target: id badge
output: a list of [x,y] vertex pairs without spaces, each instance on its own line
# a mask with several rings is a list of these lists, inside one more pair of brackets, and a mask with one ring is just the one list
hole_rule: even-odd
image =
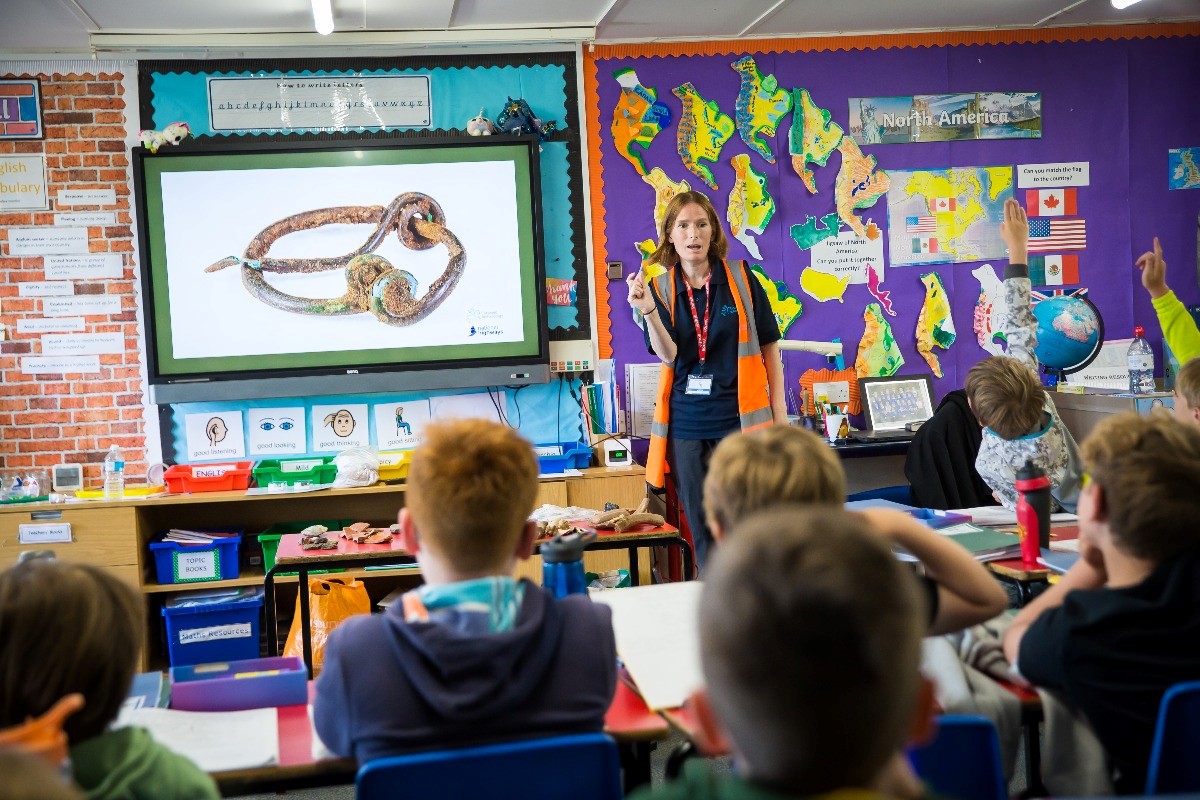
[[688,376],[685,392],[686,395],[707,396],[711,395],[713,375],[697,375],[693,374]]

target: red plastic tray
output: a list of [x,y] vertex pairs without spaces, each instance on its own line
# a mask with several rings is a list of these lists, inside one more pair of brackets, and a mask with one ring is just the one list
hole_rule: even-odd
[[252,468],[252,461],[231,462],[211,464],[175,465],[165,471],[164,478],[168,491],[174,493],[189,493],[248,489]]

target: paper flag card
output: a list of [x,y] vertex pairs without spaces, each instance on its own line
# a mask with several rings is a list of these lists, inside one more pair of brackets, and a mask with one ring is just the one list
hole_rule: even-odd
[[1026,204],[1028,216],[1073,216],[1077,214],[1076,189],[1072,188],[1060,188],[1058,189],[1034,189],[1026,190]]
[[430,421],[430,404],[428,400],[406,400],[373,405],[377,445],[380,450],[412,449],[420,444],[424,427]]
[[1066,250],[1079,250],[1086,249],[1086,220],[1081,218],[1063,219],[1031,218],[1029,222],[1029,230],[1028,249],[1029,253],[1051,252]]
[[1028,259],[1031,284],[1038,287],[1076,284],[1080,283],[1078,255],[1030,255]]
[[738,133],[745,144],[769,163],[775,163],[775,158],[767,144],[762,140],[762,136],[775,137],[779,121],[792,109],[792,97],[790,93],[780,88],[774,75],[762,76],[753,57],[746,56],[730,65],[740,74],[740,87],[735,107],[736,124]]
[[241,410],[224,410],[212,412],[185,415],[185,437],[187,445],[188,461],[240,458],[245,457],[245,440]]
[[369,427],[366,404],[349,404],[347,405],[314,405],[311,410],[311,436],[313,452],[341,451],[353,447],[369,447]]
[[858,377],[888,377],[896,373],[904,363],[904,358],[896,341],[891,326],[883,316],[880,306],[874,303],[866,306],[864,313],[865,330],[858,349],[855,365],[855,370]]
[[843,137],[843,130],[838,124],[830,122],[831,112],[816,105],[807,89],[793,89],[795,111],[789,133],[789,147],[793,168],[800,177],[810,193],[817,194],[814,172],[806,167],[809,162],[824,167],[829,157],[838,147]]
[[281,408],[252,408],[247,411],[248,423],[248,455],[256,458],[265,456],[284,455],[304,455],[307,451],[307,441],[306,416],[304,407],[283,407]]
[[758,260],[762,257],[755,236],[762,234],[776,211],[775,201],[766,189],[767,176],[752,169],[749,155],[739,154],[730,159],[735,173],[735,182],[729,196],[727,216],[732,236],[744,245],[749,253]]
[[611,130],[617,152],[632,164],[640,175],[646,174],[642,151],[648,149],[652,141],[671,120],[671,111],[665,104],[657,100],[657,93],[655,89],[642,85],[633,69],[621,69],[614,72],[613,76],[621,87],[621,93],[614,111]]
[[926,289],[923,305],[919,315],[916,327],[917,350],[929,365],[934,374],[939,378],[943,377],[939,357],[932,351],[935,347],[946,349],[955,341],[956,333],[949,303],[940,277],[935,271],[921,276],[921,280]]
[[712,163],[719,160],[722,147],[731,137],[735,128],[733,119],[720,111],[716,101],[705,101],[698,93],[692,83],[687,82],[674,89],[673,93],[682,101],[683,109],[677,132],[677,151],[685,167],[703,180],[713,190],[719,189],[710,167],[700,162],[705,161]]

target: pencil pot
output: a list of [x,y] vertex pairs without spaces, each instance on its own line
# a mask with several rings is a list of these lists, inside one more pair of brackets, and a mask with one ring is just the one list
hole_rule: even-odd
[[559,598],[574,594],[587,594],[587,583],[583,562],[583,552],[588,544],[595,540],[596,532],[573,532],[559,535],[541,545],[540,553],[543,559],[543,587]]

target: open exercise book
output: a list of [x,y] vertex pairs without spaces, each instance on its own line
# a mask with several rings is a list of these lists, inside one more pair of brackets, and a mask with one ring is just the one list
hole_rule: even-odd
[[701,581],[689,581],[591,592],[592,601],[608,605],[612,611],[617,653],[650,710],[678,708],[693,691],[703,685],[699,652],[698,617]]
[[188,758],[204,771],[210,773],[275,765],[279,762],[278,710],[274,707],[232,712],[191,712],[164,708],[142,707],[122,710],[114,727],[138,726],[148,729],[154,740],[171,750]]

